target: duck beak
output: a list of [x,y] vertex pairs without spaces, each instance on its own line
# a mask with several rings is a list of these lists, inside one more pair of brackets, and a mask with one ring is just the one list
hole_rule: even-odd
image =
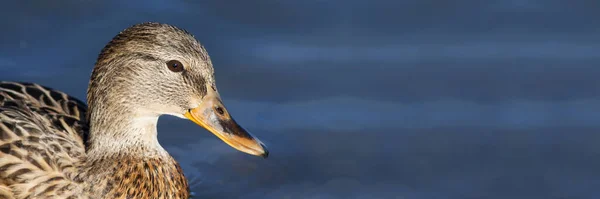
[[217,92],[212,90],[213,89],[209,88],[207,94],[203,99],[203,102],[198,107],[188,110],[184,115],[185,117],[206,129],[232,147],[240,151],[253,155],[260,156],[267,159],[269,153],[264,144],[239,125],[229,114],[222,102]]

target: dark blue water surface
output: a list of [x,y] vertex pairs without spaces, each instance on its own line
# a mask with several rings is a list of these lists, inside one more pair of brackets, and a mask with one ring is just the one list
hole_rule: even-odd
[[0,9],[0,79],[36,82],[65,91],[84,100],[89,75],[100,49],[122,29],[139,22],[154,21],[172,24],[188,30],[206,46],[215,66],[217,83],[225,103],[238,122],[270,145],[271,157],[265,160],[236,151],[191,122],[165,116],[159,122],[159,138],[162,144],[182,165],[197,196],[211,198],[400,198],[404,199],[547,198],[600,198],[600,20],[600,3],[592,1],[515,0],[467,1],[359,1],[355,0],[251,1],[134,0],[129,1],[70,0],[55,1],[38,0],[34,1],[3,1]]

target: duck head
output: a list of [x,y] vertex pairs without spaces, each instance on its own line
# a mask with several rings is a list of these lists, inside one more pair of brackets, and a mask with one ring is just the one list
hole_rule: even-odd
[[[88,117],[93,133],[94,125],[111,124],[115,123],[104,113],[109,112],[115,117],[127,116],[128,123],[143,123],[144,118],[154,118],[166,114],[190,120],[211,132],[230,146],[240,151],[250,154],[264,157],[268,157],[268,152],[264,144],[237,123],[229,113],[222,101],[215,82],[213,65],[204,47],[188,32],[170,25],[155,23],[144,23],[127,28],[112,39],[101,52],[93,71],[88,90]],[[146,128],[141,125],[132,125],[128,128]],[[130,122],[128,118],[136,118]]]

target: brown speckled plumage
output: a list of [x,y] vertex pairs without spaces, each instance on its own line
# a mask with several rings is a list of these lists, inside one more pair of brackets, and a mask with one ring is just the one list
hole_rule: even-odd
[[[156,121],[161,114],[169,114],[178,116],[199,103],[207,92],[206,88],[215,87],[212,64],[205,49],[188,33],[170,25],[155,23],[145,23],[130,27],[113,38],[101,52],[91,76],[87,94],[88,105],[62,92],[31,83],[0,82],[0,198],[157,198],[189,198],[189,190],[187,181],[179,165],[159,144],[156,137]],[[170,60],[179,60],[187,69],[178,74],[168,71],[164,63]]]
[[145,158],[145,159],[126,157],[118,157],[120,158],[105,159],[104,162],[111,162],[110,164],[102,163],[93,163],[98,165],[102,165],[101,168],[93,166],[89,168],[96,168],[99,170],[87,172],[92,172],[96,175],[105,176],[102,180],[97,181],[94,185],[85,187],[84,192],[99,193],[107,198],[113,198],[117,199],[126,198],[189,198],[188,183],[179,165],[171,157],[159,158]]

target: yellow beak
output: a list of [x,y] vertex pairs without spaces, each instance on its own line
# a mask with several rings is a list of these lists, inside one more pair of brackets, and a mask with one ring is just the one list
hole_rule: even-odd
[[260,156],[267,159],[269,153],[264,144],[239,125],[229,114],[216,92],[209,88],[207,95],[203,98],[203,102],[198,107],[188,110],[184,115],[185,117],[206,129],[232,147],[240,151],[253,155]]

